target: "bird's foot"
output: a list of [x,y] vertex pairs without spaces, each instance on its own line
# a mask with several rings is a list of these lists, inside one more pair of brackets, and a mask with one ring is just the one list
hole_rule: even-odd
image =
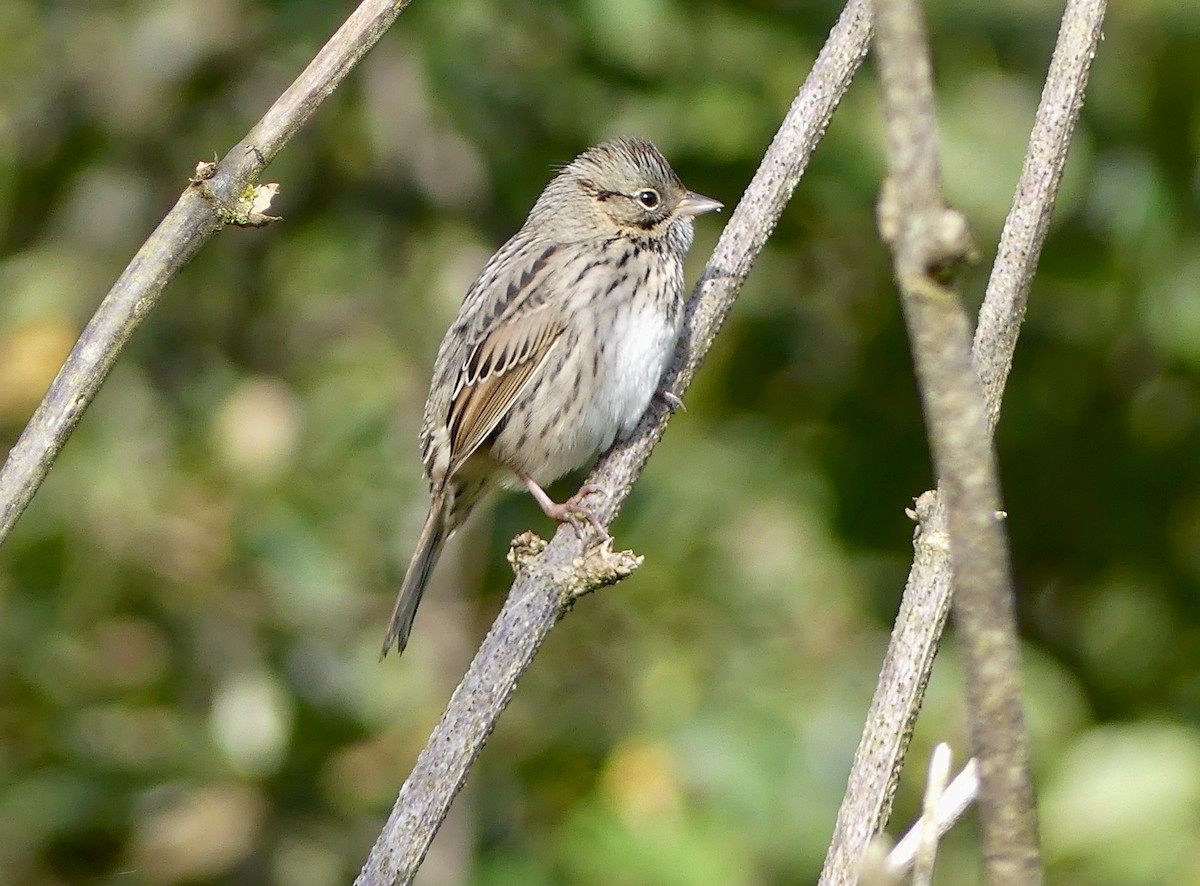
[[594,493],[608,497],[608,492],[597,484],[585,484],[570,498],[561,504],[556,502],[530,477],[522,476],[521,478],[545,514],[558,523],[569,523],[575,530],[581,541],[584,537],[584,520],[591,524],[600,537],[601,542],[610,540],[611,536],[590,508],[581,502],[588,495]]

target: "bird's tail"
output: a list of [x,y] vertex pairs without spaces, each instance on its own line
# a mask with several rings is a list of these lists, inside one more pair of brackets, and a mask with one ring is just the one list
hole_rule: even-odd
[[403,654],[409,638],[418,606],[447,536],[444,498],[435,496],[399,592],[382,648],[381,657],[385,657],[395,644],[398,653]]

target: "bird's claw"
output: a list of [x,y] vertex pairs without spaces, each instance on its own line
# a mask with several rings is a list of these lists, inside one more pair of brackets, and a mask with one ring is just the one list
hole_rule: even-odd
[[686,406],[680,397],[671,391],[667,390],[659,390],[658,395],[667,405],[672,412],[687,412]]
[[600,536],[601,541],[609,539],[610,535],[591,509],[579,503],[576,496],[561,504],[553,503],[551,507],[545,508],[547,515],[558,522],[570,524],[582,541],[585,537],[584,519],[590,524]]
[[609,491],[599,484],[593,483],[585,483],[568,501],[574,503],[580,502],[583,498],[590,494],[596,494],[602,496],[605,500],[611,497]]
[[588,483],[583,486],[569,499],[560,506],[566,516],[566,522],[570,523],[575,530],[578,537],[582,540],[584,536],[583,526],[580,517],[585,518],[599,535],[601,542],[611,540],[610,534],[591,509],[582,504],[582,499],[593,493],[609,499],[610,493],[600,485]]

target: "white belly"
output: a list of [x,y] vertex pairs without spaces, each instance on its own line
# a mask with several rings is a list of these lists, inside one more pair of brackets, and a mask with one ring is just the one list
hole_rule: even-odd
[[[544,465],[537,465],[533,472],[539,483],[547,483],[587,462],[592,456],[609,448],[615,440],[629,437],[648,406],[673,355],[682,324],[682,306],[676,309],[674,319],[655,307],[634,302],[622,305],[614,312],[612,334],[607,336],[599,360],[598,382],[590,393],[583,393],[576,402],[563,407],[574,416],[562,430],[560,444]],[[581,347],[576,357],[587,375],[596,353],[593,347]],[[573,376],[575,365],[568,363],[563,372],[565,379]]]
[[612,419],[617,428],[614,434],[600,441],[598,449],[607,449],[616,438],[624,439],[631,434],[657,390],[663,374],[673,356],[681,325],[682,310],[676,312],[678,316],[675,322],[669,324],[665,316],[643,312],[639,317],[631,310],[623,313],[617,327],[616,348],[609,366],[610,378],[599,399],[608,401],[596,404],[597,411]]

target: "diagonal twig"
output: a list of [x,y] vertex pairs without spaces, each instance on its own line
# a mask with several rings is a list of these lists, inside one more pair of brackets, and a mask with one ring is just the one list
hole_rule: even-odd
[[0,470],[0,545],[4,542],[47,475],[50,468],[134,332],[156,304],[164,289],[224,224],[261,225],[273,220],[262,211],[274,189],[253,187],[266,166],[317,110],[401,13],[411,0],[364,0],[307,67],[243,139],[217,164],[201,164],[191,184],[123,271],[92,317]]
[[[573,530],[561,529],[545,549],[525,536],[518,540],[512,556],[519,571],[506,602],[400,792],[390,816],[356,881],[359,886],[410,883],[459,788],[524,672],[553,626],[580,594],[618,578],[635,564],[603,550],[586,554]],[[664,379],[664,389],[680,394],[687,388],[798,181],[835,108],[864,57],[870,37],[869,0],[850,0],[792,105],[754,177],[726,226],[689,303],[685,331],[673,368]],[[611,493],[592,508],[603,524],[610,523],[662,434],[670,411],[666,403],[652,407],[631,439],[608,453],[587,480]]]
[[1107,0],[1068,0],[1011,208],[1005,222],[975,331],[972,354],[983,392],[989,428],[994,431],[1030,289],[1049,226],[1067,156],[1083,102],[1091,65],[1100,40]]

